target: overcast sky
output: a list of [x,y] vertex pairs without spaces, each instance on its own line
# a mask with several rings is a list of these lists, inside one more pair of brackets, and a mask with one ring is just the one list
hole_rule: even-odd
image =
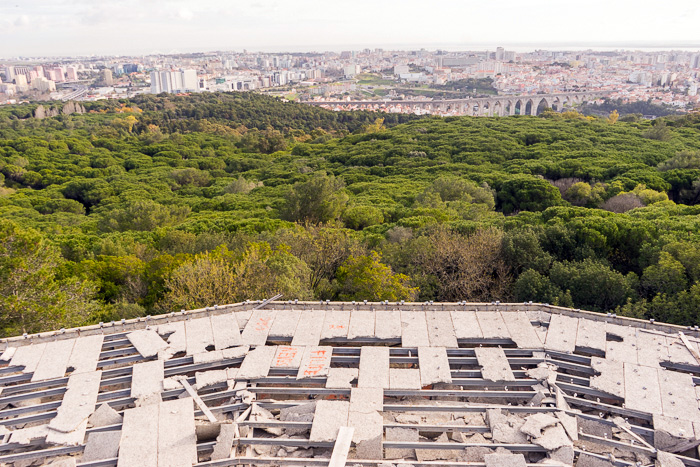
[[0,57],[62,55],[171,53],[178,52],[218,50],[318,51],[370,47],[397,48],[423,46],[427,48],[477,49],[498,44],[537,46],[551,45],[630,46],[700,47],[700,0],[355,0],[351,1],[323,0],[0,0]]

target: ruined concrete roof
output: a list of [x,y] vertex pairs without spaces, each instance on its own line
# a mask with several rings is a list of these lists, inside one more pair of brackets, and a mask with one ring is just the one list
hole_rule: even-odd
[[2,340],[0,371],[0,464],[109,466],[358,465],[476,465],[512,467],[538,463],[592,467],[618,465],[699,466],[700,409],[695,385],[700,381],[700,336],[692,329],[536,304],[412,303],[307,303],[295,302],[244,303]]

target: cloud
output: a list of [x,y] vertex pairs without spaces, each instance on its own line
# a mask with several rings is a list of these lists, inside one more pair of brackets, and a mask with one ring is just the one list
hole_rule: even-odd
[[30,21],[29,17],[26,15],[22,15],[18,16],[14,23],[15,26],[20,27],[26,26],[29,25]]
[[188,20],[188,21],[193,19],[194,15],[192,11],[186,8],[183,8],[179,10],[178,15],[181,19]]

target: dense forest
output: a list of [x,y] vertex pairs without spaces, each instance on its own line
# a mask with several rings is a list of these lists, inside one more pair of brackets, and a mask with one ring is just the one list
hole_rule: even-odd
[[[9,335],[267,297],[283,292],[285,299],[535,301],[689,325],[700,324],[700,115],[672,116],[650,122],[587,117],[575,112],[501,118],[433,117],[333,112],[253,94],[242,93],[187,96],[143,96],[131,100],[84,103],[85,114],[67,113],[61,104],[7,106],[0,109],[0,334]],[[54,107],[59,116],[34,119]]]

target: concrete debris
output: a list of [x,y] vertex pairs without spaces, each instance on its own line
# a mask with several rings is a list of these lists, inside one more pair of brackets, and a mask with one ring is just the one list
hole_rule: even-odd
[[487,467],[526,467],[527,463],[523,454],[499,454],[493,453],[495,454],[488,454],[484,456],[484,460]]
[[[313,422],[316,406],[316,402],[312,402],[310,403],[284,408],[280,410],[280,421],[301,422]],[[285,428],[284,431],[287,436],[292,436],[306,433],[310,430],[307,428]]]
[[[459,451],[453,450],[429,449],[415,449],[417,461],[420,462],[441,460],[453,460],[459,455]],[[436,443],[448,443],[449,441],[446,432],[436,439]]]
[[572,443],[563,427],[559,425],[557,425],[546,428],[541,436],[533,439],[533,443],[541,446],[549,451],[553,451],[563,446],[571,445]]
[[165,350],[169,345],[160,337],[156,331],[152,330],[139,330],[127,334],[127,338],[141,355],[142,357],[147,358],[157,356],[159,352]]
[[526,375],[531,378],[535,379],[539,381],[546,381],[550,386],[556,383],[557,373],[557,366],[555,365],[544,362],[540,362],[536,368],[526,370]]
[[672,454],[662,451],[658,451],[656,461],[655,463],[656,467],[684,467],[684,463],[677,457]]
[[88,419],[88,423],[93,427],[100,427],[121,424],[123,419],[123,417],[107,403],[102,403]]
[[[493,454],[495,452],[491,449],[486,447],[477,446],[475,447],[466,447],[460,457],[460,461],[466,462],[481,463],[485,463],[485,456],[489,454]],[[470,441],[470,443],[478,443],[478,441]]]
[[613,467],[613,463],[608,459],[602,459],[599,457],[591,454],[585,453],[580,453],[576,463],[576,467]]
[[670,452],[677,452],[675,448],[685,446],[689,439],[694,439],[695,437],[692,421],[669,417],[657,414],[653,415],[654,437],[654,447],[660,450]]
[[108,459],[116,458],[118,454],[121,435],[121,430],[116,431],[109,431],[88,433],[87,442],[83,454],[81,462],[84,463]]
[[226,382],[228,379],[228,374],[227,369],[221,369],[217,370],[212,370],[201,372],[195,372],[195,386],[197,390],[203,389],[203,388]]
[[317,442],[328,442],[336,439],[339,428],[347,424],[350,402],[342,401],[318,400],[315,412],[309,440]]
[[[386,428],[386,442],[396,441],[416,443],[419,441],[419,433],[417,429],[409,428]],[[415,457],[415,449],[403,449],[387,448],[385,455],[387,459],[398,459]]]
[[567,414],[563,411],[557,411],[555,414],[561,423],[570,439],[574,441],[578,440],[578,426],[576,417]]
[[541,436],[544,429],[548,427],[556,425],[558,423],[558,419],[551,415],[544,413],[536,413],[525,418],[525,422],[521,429],[522,432],[536,438]]
[[573,445],[566,445],[554,450],[549,453],[549,459],[558,462],[568,465],[573,465],[575,454],[574,450]]
[[577,416],[576,419],[578,428],[581,432],[603,438],[611,438],[613,433],[611,425],[596,420],[592,420],[589,418]]
[[[276,421],[275,417],[273,416],[271,412],[257,404],[253,404],[250,416],[250,420],[255,422]],[[283,428],[263,428],[263,430],[271,434],[279,436],[283,433]]]

